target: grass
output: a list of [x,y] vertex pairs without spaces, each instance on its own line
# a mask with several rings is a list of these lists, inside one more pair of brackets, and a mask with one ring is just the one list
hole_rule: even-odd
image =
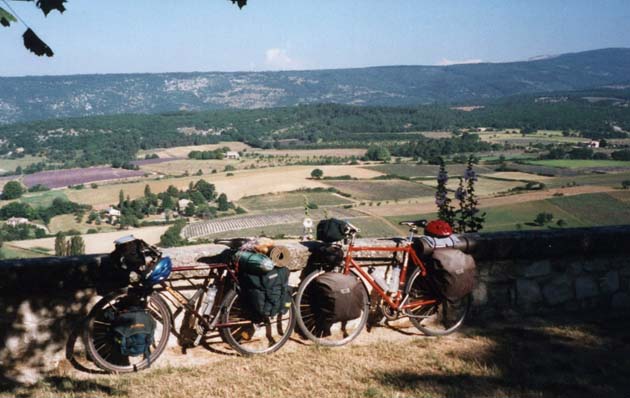
[[573,143],[588,142],[587,139],[580,137],[564,137],[561,131],[557,130],[541,130],[524,136],[520,133],[513,134],[513,133],[503,131],[501,132],[486,132],[478,133],[481,139],[490,142],[503,142],[507,141],[511,143],[551,143]]
[[615,167],[622,168],[630,168],[630,161],[601,160],[591,160],[569,159],[554,159],[552,160],[535,160],[526,162],[530,164],[550,167],[567,168],[573,169],[582,168]]
[[569,317],[559,315],[498,323],[485,321],[482,325],[465,327],[460,335],[441,339],[418,337],[401,339],[394,331],[385,331],[399,339],[374,341],[370,344],[356,344],[336,349],[297,345],[291,350],[286,349],[269,356],[243,357],[226,356],[209,366],[156,368],[132,374],[91,377],[87,379],[65,374],[50,376],[34,386],[18,386],[5,383],[1,386],[0,397],[20,396],[37,398],[66,396],[79,398],[101,396],[138,397],[241,397],[245,398],[290,397],[411,397],[424,398],[447,397],[627,397],[630,387],[628,382],[630,347],[627,343],[630,319],[623,313]]
[[31,164],[46,160],[45,158],[32,156],[28,155],[30,156],[25,156],[21,158],[12,159],[4,158],[0,158],[0,173],[10,171],[14,171],[19,166],[23,168]]
[[304,207],[305,196],[309,203],[313,203],[319,206],[331,206],[347,204],[352,202],[330,192],[318,192],[296,191],[284,193],[260,195],[245,197],[239,200],[238,204],[249,210],[261,210],[284,209],[300,207]]
[[323,181],[328,185],[338,189],[338,190],[351,195],[354,199],[365,200],[379,201],[386,200],[397,200],[401,199],[434,195],[434,189],[422,184],[414,182],[399,180],[377,180],[369,181],[361,180],[359,181]]
[[30,205],[33,207],[47,207],[51,205],[54,199],[59,198],[67,200],[67,195],[62,191],[56,190],[51,191],[47,191],[39,193],[26,194],[19,200]]
[[556,187],[565,186],[569,184],[586,185],[595,185],[606,186],[616,188],[621,188],[622,181],[626,180],[630,180],[630,172],[623,172],[619,173],[591,174],[561,177],[556,177],[550,180],[545,181],[545,184],[550,187]]
[[34,248],[31,250],[24,249],[16,247],[10,245],[10,242],[5,242],[0,249],[0,259],[30,258],[43,257],[53,255],[45,248]]

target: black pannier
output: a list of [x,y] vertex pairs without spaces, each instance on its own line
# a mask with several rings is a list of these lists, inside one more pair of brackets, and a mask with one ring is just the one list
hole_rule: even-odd
[[427,262],[429,276],[439,293],[443,295],[448,301],[456,301],[471,293],[474,288],[476,281],[476,265],[473,257],[457,249],[446,248],[433,251],[432,260]]
[[317,224],[317,239],[324,242],[330,243],[342,240],[345,238],[348,227],[348,223],[344,221],[333,218],[322,220]]
[[318,331],[316,334],[322,336],[326,336],[330,335],[330,328],[333,323],[347,321],[360,317],[365,304],[364,301],[363,286],[360,280],[354,275],[346,275],[335,272],[326,272],[316,278],[309,293],[311,298],[311,307],[315,316],[315,320]]
[[257,274],[239,271],[238,277],[239,281],[241,299],[247,313],[252,321],[257,322],[261,322],[267,317],[273,317],[290,309],[291,299],[288,285],[289,273],[289,269],[276,267],[272,270],[263,274]]

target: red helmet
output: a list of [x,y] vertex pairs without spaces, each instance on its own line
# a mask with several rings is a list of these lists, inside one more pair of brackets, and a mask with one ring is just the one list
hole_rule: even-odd
[[450,236],[453,232],[452,228],[447,222],[440,220],[433,220],[428,223],[425,228],[425,234],[429,235],[429,236],[438,238],[442,238]]

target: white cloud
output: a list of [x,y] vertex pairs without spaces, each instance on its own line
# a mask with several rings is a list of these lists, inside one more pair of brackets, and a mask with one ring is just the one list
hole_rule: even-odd
[[265,55],[265,65],[272,69],[286,70],[293,69],[298,69],[302,67],[301,63],[297,60],[290,57],[285,49],[279,48],[271,48],[266,50]]
[[441,58],[443,59],[437,63],[439,64],[437,65],[444,66],[459,64],[474,64],[481,63],[484,61],[480,59],[471,59],[456,61],[458,60],[450,60],[445,58]]

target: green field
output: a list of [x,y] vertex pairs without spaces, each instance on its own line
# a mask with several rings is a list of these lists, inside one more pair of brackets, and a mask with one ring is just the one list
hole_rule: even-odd
[[335,188],[342,192],[350,194],[354,199],[373,201],[392,200],[428,196],[434,195],[434,189],[425,185],[415,182],[400,180],[353,180],[349,181],[339,180],[337,181],[325,181],[326,184]]
[[25,157],[13,159],[0,158],[0,174],[7,172],[13,172],[19,166],[23,168],[31,164],[46,160],[45,158],[32,156],[23,156]]
[[617,188],[621,188],[621,181],[630,180],[630,170],[629,172],[598,174],[588,174],[575,176],[557,177],[544,181],[547,186],[552,188],[570,185],[596,185]]
[[542,160],[528,161],[527,163],[532,165],[552,167],[576,169],[577,168],[590,168],[607,167],[630,168],[630,161],[601,160],[591,160],[569,159],[554,159],[552,160]]
[[309,203],[313,203],[319,206],[332,206],[352,203],[352,202],[330,192],[298,191],[292,192],[260,195],[245,197],[237,201],[239,205],[251,211],[294,208],[299,207],[304,207],[306,198]]
[[[482,208],[481,212],[486,212],[486,220],[482,232],[506,231],[520,229],[544,229],[556,227],[558,220],[563,220],[567,228],[626,224],[630,224],[630,207],[628,203],[630,199],[630,192],[616,192],[612,194],[602,193],[553,198],[539,201],[526,202],[489,208]],[[435,219],[436,213],[428,214],[387,217],[393,224],[403,220],[426,219]],[[537,226],[533,222],[537,214],[542,212],[550,213],[554,216],[552,222],[544,226]]]
[[486,132],[478,133],[482,140],[492,142],[507,142],[515,144],[540,143],[573,143],[588,142],[588,139],[580,137],[567,137],[563,136],[562,132],[558,130],[540,130],[523,136],[520,132],[514,133],[509,131],[493,132]]
[[68,199],[66,195],[63,191],[57,190],[52,191],[47,191],[38,193],[26,194],[19,200],[30,205],[33,207],[47,207],[51,205],[54,199],[59,198],[66,200]]
[[5,242],[0,249],[0,259],[28,258],[40,257],[44,257],[54,255],[43,250],[26,250],[10,246],[10,242]]

